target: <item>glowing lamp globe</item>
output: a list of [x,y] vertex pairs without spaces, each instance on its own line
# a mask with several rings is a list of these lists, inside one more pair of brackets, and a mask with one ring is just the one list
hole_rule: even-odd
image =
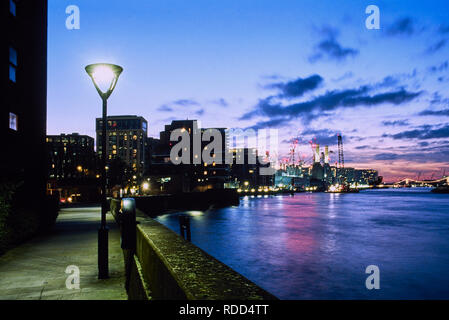
[[123,68],[117,65],[102,63],[97,64],[93,64],[86,66],[85,70],[91,78],[93,82],[95,87],[100,95],[103,99],[107,99],[112,93],[117,83],[119,77],[123,70]]

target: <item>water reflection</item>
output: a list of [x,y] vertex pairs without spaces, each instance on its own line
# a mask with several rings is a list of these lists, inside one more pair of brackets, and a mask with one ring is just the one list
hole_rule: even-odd
[[[259,285],[283,299],[334,299],[355,298],[362,299],[381,298],[385,299],[422,298],[449,298],[449,220],[449,202],[447,196],[431,194],[426,190],[408,192],[391,190],[372,190],[356,194],[303,193],[292,196],[269,196],[261,198],[243,197],[240,206],[194,213],[192,221],[192,241],[204,250],[230,266]],[[382,276],[381,289],[375,292],[366,290],[364,283],[366,278],[365,267],[373,263],[380,267]],[[176,214],[161,216],[158,220],[177,232],[179,228]]]

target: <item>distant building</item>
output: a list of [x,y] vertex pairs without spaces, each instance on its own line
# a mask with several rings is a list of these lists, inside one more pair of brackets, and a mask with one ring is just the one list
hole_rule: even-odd
[[263,175],[260,169],[270,167],[270,163],[261,163],[258,152],[256,148],[231,148],[227,150],[232,156],[233,161],[230,165],[230,182],[237,186],[242,187],[255,188],[261,186],[270,186],[274,184],[274,175]]
[[[226,137],[224,128],[198,128],[198,120],[173,120],[170,125],[166,125],[164,131],[160,132],[160,137],[159,144],[153,147],[149,172],[150,176],[169,176],[173,178],[172,181],[179,181],[176,185],[177,190],[172,190],[172,192],[182,191],[186,192],[193,191],[203,191],[209,189],[220,189],[224,187],[229,178],[229,165],[225,165],[226,145]],[[172,163],[170,156],[171,149],[179,142],[170,140],[171,135],[174,130],[184,130],[189,133],[190,147],[189,155],[190,163],[176,165]],[[203,151],[207,151],[210,141],[202,141],[202,136],[212,129],[218,130],[221,133],[222,139],[220,147],[209,154],[217,161],[205,162],[202,156]],[[198,147],[194,147],[196,141]],[[187,153],[187,150],[182,151]]]
[[48,163],[48,178],[51,179],[64,180],[71,179],[78,180],[96,176],[96,158],[94,148],[94,138],[84,135],[79,135],[77,132],[72,134],[51,135],[46,138],[47,149],[49,162]]
[[165,168],[170,172],[179,171],[178,169],[183,167],[183,165],[176,166],[176,171],[173,165],[170,159],[170,154],[172,147],[178,142],[174,141],[171,141],[170,138],[173,131],[178,129],[188,131],[190,138],[190,159],[192,164],[194,158],[196,157],[197,159],[201,156],[198,151],[195,155],[192,147],[193,143],[194,134],[200,134],[201,130],[198,128],[198,124],[197,120],[173,120],[170,125],[165,125],[164,131],[160,131],[160,139],[155,139],[154,144],[152,148],[153,152],[151,159],[151,165],[153,166],[153,170],[159,171],[164,170],[161,166],[170,165],[169,169]]
[[274,184],[277,186],[286,187],[290,187],[294,188],[303,189],[310,186],[310,176],[308,172],[308,168],[304,167],[301,165],[290,165],[286,166],[282,166],[279,170],[276,171]]
[[[108,154],[107,155],[107,163],[114,159],[120,159],[129,166],[136,177],[141,177],[145,173],[146,167],[146,161],[148,161],[147,150],[147,134],[148,122],[142,117],[131,115],[125,115],[121,116],[111,116],[107,117],[107,137],[106,141]],[[97,153],[100,158],[102,155],[102,127],[103,123],[101,118],[96,118],[96,133],[97,137],[96,142]]]
[[153,157],[157,158],[158,149],[160,145],[160,139],[157,139],[152,137],[148,137],[147,139],[146,150],[146,159],[145,164],[146,162],[146,167],[143,174],[147,175],[150,173],[150,169]]
[[378,184],[381,182],[378,175],[378,171],[377,170],[369,169],[358,169],[360,170],[355,170],[355,179],[353,180],[359,184],[373,185]]
[[227,142],[226,135],[226,128],[205,128],[200,130],[203,135],[212,130],[217,130],[221,136],[221,145],[215,150],[208,150],[208,145],[215,139],[211,137],[211,141],[201,141],[201,151],[211,155],[213,159],[212,163],[209,164],[202,159],[202,163],[203,169],[196,172],[196,176],[198,184],[198,189],[202,191],[205,189],[223,189],[230,179],[230,165],[226,163]]
[[22,180],[29,204],[35,209],[41,207],[41,200],[45,198],[46,175],[46,155],[45,150],[47,99],[46,93],[47,89],[47,0],[24,1],[12,0],[1,1],[0,8],[0,19],[4,25],[0,42],[0,90],[1,94],[0,101],[0,132],[3,142],[0,162],[1,178]]
[[58,194],[63,202],[92,201],[98,200],[100,192],[99,187],[99,182],[97,174],[97,161],[94,149],[94,138],[87,136],[75,133],[71,134],[51,135],[46,138],[48,160],[48,171],[47,194]]
[[[193,138],[195,134],[200,134],[201,132],[198,126],[198,120],[173,120],[170,125],[165,125],[164,131],[160,132],[160,137],[161,151],[169,156],[172,146],[177,143],[170,140],[170,136],[173,131],[178,129],[185,130],[189,133],[191,141],[191,146],[193,146]],[[191,148],[191,155],[190,159],[197,158],[201,155],[198,154],[193,155],[193,148]]]
[[338,168],[337,171],[337,175],[341,183],[345,182],[348,183],[353,183],[357,180],[355,180],[356,176],[355,175],[356,171],[354,168],[346,167],[344,168]]

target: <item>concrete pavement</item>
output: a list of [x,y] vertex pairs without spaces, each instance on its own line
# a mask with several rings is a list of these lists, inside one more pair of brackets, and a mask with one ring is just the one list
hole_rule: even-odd
[[[35,238],[24,244],[9,251],[0,258],[0,300],[123,300],[128,298],[124,287],[125,281],[123,255],[120,245],[120,236],[118,227],[114,221],[112,215],[108,214],[107,221],[110,229],[109,236],[109,279],[103,280],[98,280],[97,253],[97,232],[100,222],[100,207],[84,207],[80,208],[66,208],[61,210],[55,226],[49,234]],[[69,265],[76,265],[80,271],[80,289],[66,289],[66,280],[69,275],[64,272]]]

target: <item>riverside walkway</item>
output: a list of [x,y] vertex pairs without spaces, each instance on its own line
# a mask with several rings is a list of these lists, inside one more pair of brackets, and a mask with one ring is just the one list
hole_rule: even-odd
[[[107,218],[109,233],[109,279],[103,280],[98,280],[97,253],[97,230],[100,224],[100,207],[83,207],[79,208],[65,208],[61,210],[55,226],[49,234],[35,238],[9,251],[0,257],[0,300],[124,300],[128,299],[125,288],[125,277],[123,255],[120,245],[120,235],[119,230],[112,216],[108,213]],[[65,273],[67,267],[73,265],[80,269],[80,289],[66,289],[66,279],[71,275]]]

